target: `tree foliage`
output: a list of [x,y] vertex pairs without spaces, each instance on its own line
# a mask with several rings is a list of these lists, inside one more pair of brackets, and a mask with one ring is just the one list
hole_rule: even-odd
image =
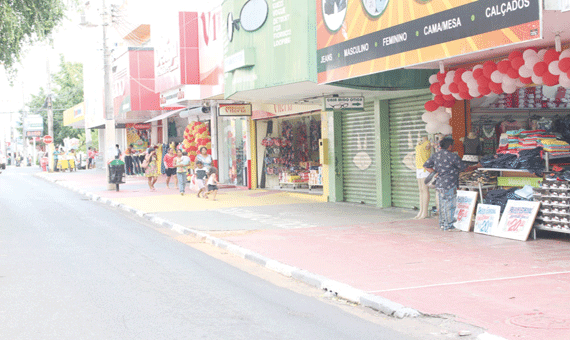
[[[60,70],[51,76],[53,87],[52,92],[52,107],[54,115],[53,124],[54,136],[54,143],[59,144],[63,144],[63,139],[68,137],[71,138],[78,138],[83,134],[83,130],[65,126],[63,124],[63,111],[68,109],[84,101],[83,90],[83,65],[79,63],[66,62],[63,56],[60,56]],[[44,119],[44,133],[47,134],[48,130],[47,109],[45,106],[45,102],[47,95],[47,91],[41,87],[37,95],[32,95],[30,102],[26,103],[30,109],[30,113],[36,113],[41,115]]]
[[8,72],[13,71],[14,65],[20,60],[24,46],[46,38],[63,19],[65,7],[62,0],[0,0],[0,63]]

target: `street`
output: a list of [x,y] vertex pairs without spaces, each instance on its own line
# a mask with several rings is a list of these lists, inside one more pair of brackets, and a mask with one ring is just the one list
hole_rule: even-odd
[[77,194],[32,176],[39,169],[10,167],[0,175],[0,339],[407,339],[407,337],[318,300],[272,284],[229,265],[151,228],[123,212],[89,201]]

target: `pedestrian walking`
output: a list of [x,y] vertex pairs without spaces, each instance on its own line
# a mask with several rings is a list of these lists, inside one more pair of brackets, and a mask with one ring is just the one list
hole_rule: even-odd
[[134,147],[133,144],[130,144],[125,151],[124,162],[125,160],[126,171],[126,175],[130,176],[134,175],[133,160]]
[[206,171],[209,171],[209,167],[210,167],[212,163],[212,159],[211,155],[209,155],[207,151],[208,151],[207,147],[203,146],[202,145],[199,149],[200,153],[196,156],[196,161],[201,161]]
[[116,144],[115,155],[115,159],[120,159],[120,158],[122,155],[122,153],[120,149],[119,144]]
[[131,156],[133,163],[133,173],[137,175],[141,175],[142,174],[141,167],[141,161],[139,151],[133,149],[133,152]]
[[175,159],[177,156],[174,149],[173,148],[169,148],[167,153],[164,157],[164,162],[166,173],[167,178],[166,179],[166,184],[167,188],[170,188],[169,184],[170,184],[171,177],[173,176],[175,180],[175,186],[178,186],[178,183],[177,168],[174,163]]
[[160,176],[159,161],[158,163],[156,152],[154,147],[152,147],[147,150],[147,154],[143,163],[143,168],[145,168],[145,175],[148,179],[148,184],[151,191],[156,191],[154,186],[158,179],[159,174]]
[[185,189],[187,181],[188,171],[191,162],[188,156],[187,152],[179,150],[178,149],[177,156],[175,159],[175,165],[177,173],[178,184],[181,196],[185,194]]
[[209,194],[213,194],[213,198],[211,198],[215,201],[218,190],[218,186],[217,185],[219,184],[217,176],[217,169],[213,166],[209,169],[208,173],[207,188],[208,192],[204,193],[204,198],[207,199]]
[[459,182],[459,173],[463,171],[470,171],[478,168],[478,165],[467,167],[461,160],[458,155],[452,152],[454,143],[453,138],[444,138],[440,143],[441,150],[432,155],[423,165],[426,170],[431,173],[435,171],[437,175],[435,187],[438,194],[439,206],[439,220],[440,228],[445,231],[456,231],[457,229],[453,226],[454,222],[454,216],[456,205],[456,195]]
[[197,197],[200,197],[200,194],[206,191],[205,186],[205,182],[207,178],[207,172],[203,165],[202,161],[197,160],[196,162],[195,177],[195,185],[198,189]]

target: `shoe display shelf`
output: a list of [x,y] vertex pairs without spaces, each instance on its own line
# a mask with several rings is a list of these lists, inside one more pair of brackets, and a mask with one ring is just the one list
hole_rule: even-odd
[[539,187],[534,188],[534,201],[540,201],[541,205],[533,227],[537,230],[544,230],[563,233],[570,233],[570,182],[566,181],[550,181],[544,180]]

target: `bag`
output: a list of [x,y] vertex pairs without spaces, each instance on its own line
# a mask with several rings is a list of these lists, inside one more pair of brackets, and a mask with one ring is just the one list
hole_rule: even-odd
[[429,187],[435,187],[437,176],[437,172],[433,171],[425,178],[424,183]]
[[145,169],[148,167],[149,163],[149,157],[145,157],[145,158],[141,166],[144,170]]

